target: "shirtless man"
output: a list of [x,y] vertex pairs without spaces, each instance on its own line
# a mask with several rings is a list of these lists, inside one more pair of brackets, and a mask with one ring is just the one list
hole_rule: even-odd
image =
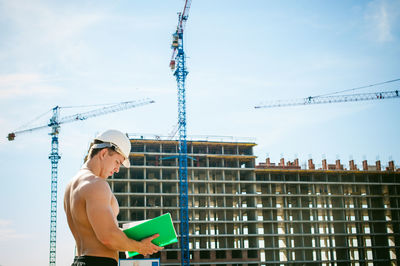
[[85,163],[77,174],[67,186],[64,197],[64,207],[69,227],[75,239],[77,251],[77,255],[72,266],[118,266],[118,251],[135,251],[146,256],[158,252],[164,248],[152,244],[151,241],[160,235],[155,235],[139,241],[132,240],[127,237],[118,226],[117,217],[119,210],[119,205],[106,180],[110,176],[114,173],[118,173],[121,164],[129,168],[129,156],[131,145],[127,136],[121,132],[116,130],[107,130],[95,138],[88,153]]

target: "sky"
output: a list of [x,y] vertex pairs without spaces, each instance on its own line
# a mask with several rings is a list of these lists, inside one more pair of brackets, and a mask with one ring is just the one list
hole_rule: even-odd
[[[186,80],[187,114],[187,133],[189,139],[207,138],[257,142],[254,152],[258,162],[264,162],[267,156],[277,163],[282,156],[291,162],[297,157],[302,165],[311,157],[318,168],[325,157],[332,164],[337,158],[346,165],[351,158],[360,166],[364,159],[373,165],[378,158],[385,167],[390,159],[400,166],[400,99],[265,109],[254,109],[261,102],[321,95],[360,87],[400,78],[400,0],[295,1],[193,0],[185,30],[184,44],[189,74]],[[172,53],[170,46],[177,23],[177,12],[182,11],[184,0],[137,0],[93,1],[0,0],[0,137],[0,166],[2,170],[0,192],[0,266],[45,265],[49,262],[50,174],[50,130],[46,129],[18,135],[12,143],[6,139],[7,134],[16,130],[47,124],[51,116],[51,109],[56,106],[81,106],[77,108],[61,108],[60,117],[91,110],[83,106],[152,98],[156,103],[81,121],[62,125],[59,137],[60,154],[58,188],[57,265],[66,266],[72,264],[74,241],[68,229],[62,206],[62,198],[66,184],[79,169],[91,140],[101,131],[112,127],[131,134],[167,136],[177,123],[177,85],[169,66]],[[399,89],[400,81],[349,92],[364,93]],[[32,124],[28,122],[47,112]]]

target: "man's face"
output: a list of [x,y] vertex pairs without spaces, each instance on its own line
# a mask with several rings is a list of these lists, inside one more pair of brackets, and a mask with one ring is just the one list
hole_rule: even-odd
[[108,149],[105,149],[100,152],[104,152],[103,157],[103,166],[102,177],[107,177],[111,176],[115,173],[118,173],[121,165],[122,163],[125,159],[122,155],[116,152],[112,152],[107,150]]

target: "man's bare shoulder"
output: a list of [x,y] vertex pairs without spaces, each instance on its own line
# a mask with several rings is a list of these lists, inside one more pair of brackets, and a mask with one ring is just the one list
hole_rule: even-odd
[[105,179],[92,175],[90,176],[82,177],[77,180],[79,184],[77,188],[82,195],[85,195],[85,198],[97,197],[101,196],[102,197],[108,197],[112,195],[112,193],[109,185]]
[[92,173],[88,171],[80,171],[72,179],[66,186],[66,194],[72,193],[75,194],[77,193],[86,198],[86,196],[90,196],[93,194],[99,194],[97,193],[107,194],[112,193],[109,185],[106,180],[96,176]]
[[83,180],[81,185],[81,189],[90,190],[106,190],[111,192],[110,187],[106,180],[103,179],[98,177],[94,177],[90,179]]

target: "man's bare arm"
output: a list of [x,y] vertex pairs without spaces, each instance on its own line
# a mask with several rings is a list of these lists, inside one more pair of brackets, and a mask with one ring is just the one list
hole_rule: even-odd
[[111,205],[112,193],[107,183],[99,181],[101,182],[94,182],[86,187],[84,192],[86,196],[86,210],[89,221],[99,241],[108,248],[117,251],[135,251],[146,256],[157,252],[163,249],[151,243],[152,240],[159,236],[155,235],[140,241],[136,241],[132,239],[129,239],[115,223]]

